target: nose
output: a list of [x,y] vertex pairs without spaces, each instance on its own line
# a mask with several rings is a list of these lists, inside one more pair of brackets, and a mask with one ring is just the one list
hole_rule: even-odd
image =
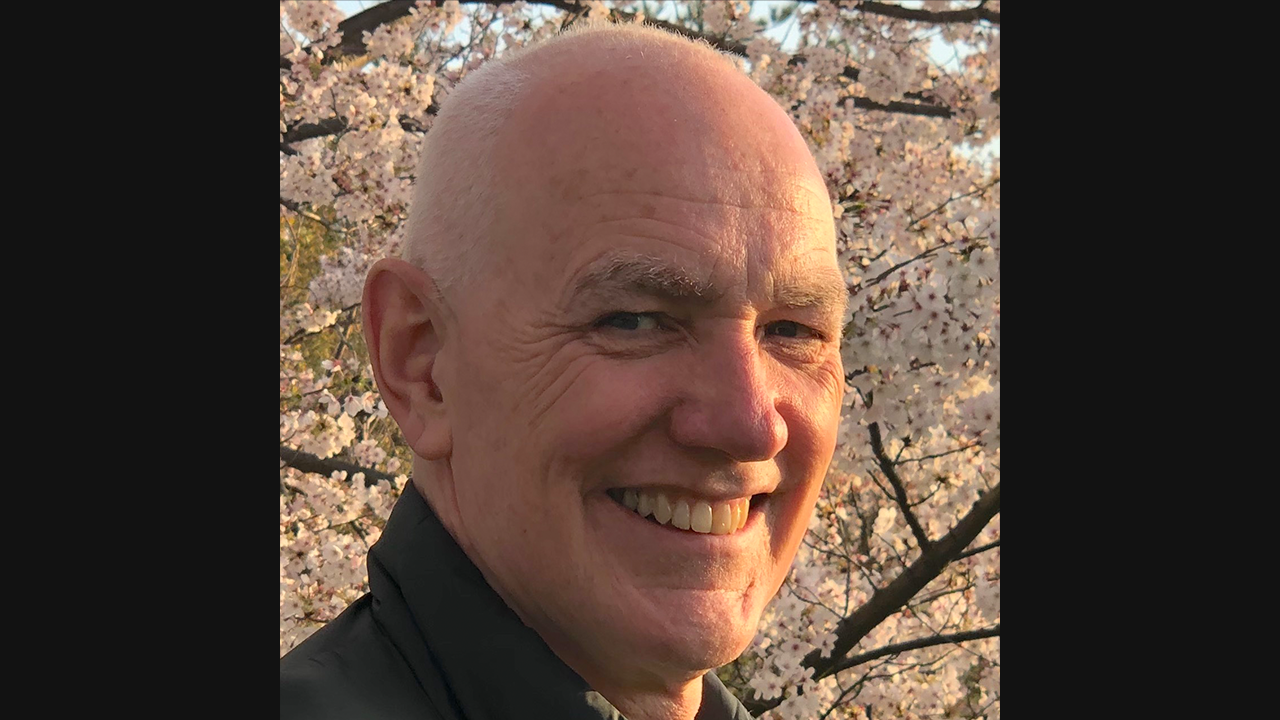
[[788,431],[786,422],[777,409],[778,394],[775,380],[771,380],[767,362],[753,338],[745,338],[740,341],[722,343],[716,346],[705,345],[694,350],[696,360],[685,379],[688,390],[673,410],[670,431],[672,438],[681,445],[717,450],[740,462],[765,461],[776,456],[787,443]]

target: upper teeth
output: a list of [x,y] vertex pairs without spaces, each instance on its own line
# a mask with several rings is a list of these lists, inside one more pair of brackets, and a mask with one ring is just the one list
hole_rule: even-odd
[[737,531],[745,525],[749,511],[749,498],[740,498],[728,501],[714,502],[692,498],[670,496],[662,491],[628,488],[623,493],[623,504],[643,517],[651,515],[660,524],[670,523],[675,527],[700,533],[727,534]]

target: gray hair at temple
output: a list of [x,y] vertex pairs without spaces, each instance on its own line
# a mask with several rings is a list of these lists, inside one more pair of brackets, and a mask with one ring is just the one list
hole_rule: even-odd
[[[536,57],[552,50],[567,50],[583,42],[601,41],[620,47],[673,50],[669,53],[655,53],[659,62],[669,63],[679,76],[692,64],[715,62],[743,71],[735,61],[704,42],[640,24],[621,25],[602,21],[580,21],[568,29],[539,42],[509,50],[467,74],[449,94],[425,139],[399,257],[428,273],[442,292],[475,277],[502,204],[499,199],[502,191],[495,155],[495,137],[524,97],[541,77]],[[671,62],[672,56],[680,56],[681,62]]]

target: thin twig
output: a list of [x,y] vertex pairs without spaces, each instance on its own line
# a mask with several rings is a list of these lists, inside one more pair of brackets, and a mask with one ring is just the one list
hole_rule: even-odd
[[913,230],[914,226],[943,209],[952,202],[984,192],[989,189],[1000,183],[1000,178],[997,177],[991,182],[984,186],[977,187],[972,191],[956,196],[950,197],[937,207],[913,221],[907,228],[908,231]]
[[957,556],[956,560],[963,559],[986,551],[1000,546],[1001,542],[999,539],[992,542],[971,550],[966,551]]
[[280,205],[301,216],[318,223],[331,231],[342,234],[346,234],[346,230],[335,226],[314,213],[305,209],[297,202],[280,197]]
[[894,462],[889,460],[884,450],[878,423],[873,422],[869,426],[871,445],[878,464],[894,491],[894,497],[915,537],[922,551],[927,551],[932,544],[925,531],[911,510],[911,505],[904,486],[896,471]]
[[876,285],[894,272],[916,261],[924,258],[939,250],[944,248],[950,244],[949,242],[943,242],[938,245],[930,248],[911,258],[895,265],[887,269],[871,280],[860,284],[850,291],[852,295],[856,296],[860,292],[869,287]]
[[952,644],[1000,636],[1000,624],[980,630],[961,632],[948,635],[939,635],[888,645],[878,649],[850,657],[838,665],[835,672],[851,668],[879,658],[910,650],[947,644]]
[[970,444],[941,453],[923,456],[918,458],[908,458],[896,463],[898,465],[904,465],[911,462],[921,462],[925,460],[938,458],[963,451],[983,444],[979,441],[975,441]]

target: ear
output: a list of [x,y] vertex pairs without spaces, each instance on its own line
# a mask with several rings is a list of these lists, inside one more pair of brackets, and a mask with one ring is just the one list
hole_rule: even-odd
[[444,459],[451,454],[451,429],[445,396],[435,378],[444,339],[446,309],[434,281],[422,270],[402,260],[389,258],[378,261],[370,270],[365,281],[362,302],[363,330],[378,388],[383,400],[415,454],[427,460]]

